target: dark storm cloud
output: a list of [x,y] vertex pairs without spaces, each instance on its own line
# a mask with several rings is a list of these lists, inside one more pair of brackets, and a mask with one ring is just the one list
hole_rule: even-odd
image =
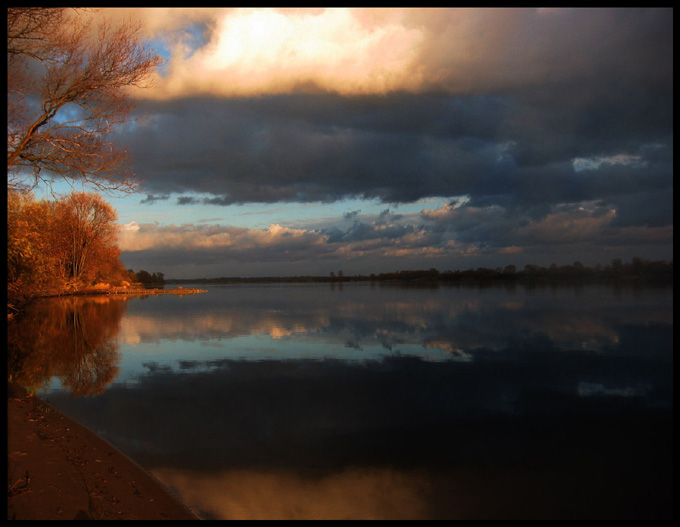
[[170,199],[170,196],[166,194],[167,195],[157,195],[147,194],[146,198],[140,201],[140,203],[145,204],[151,204],[160,201],[166,201]]
[[[221,203],[295,201],[332,201],[349,196],[376,197],[388,202],[406,202],[430,195],[447,195],[468,190],[476,172],[494,169],[497,153],[492,127],[477,125],[477,121],[499,122],[499,118],[470,118],[463,104],[447,97],[394,96],[382,101],[376,108],[365,101],[330,95],[298,95],[248,99],[195,99],[162,103],[148,103],[142,110],[153,116],[153,124],[135,132],[133,148],[137,151],[137,168],[146,188],[159,192],[197,191],[212,194]],[[487,105],[471,100],[476,112],[481,112]],[[491,103],[488,112],[497,113],[496,104]]]
[[[480,97],[461,98],[444,95],[422,97],[413,95],[387,96],[374,106],[364,99],[325,95],[275,96],[257,99],[196,99],[144,105],[146,112],[154,115],[151,125],[138,129],[134,135],[137,169],[147,190],[158,193],[198,192],[213,195],[204,202],[214,204],[290,201],[333,201],[347,197],[379,198],[385,202],[410,202],[429,196],[469,195],[476,203],[521,206],[593,199],[660,189],[670,190],[672,183],[672,126],[665,128],[665,135],[632,129],[622,129],[615,115],[608,122],[613,134],[604,137],[600,129],[607,126],[606,121],[591,128],[569,124],[588,119],[589,107],[581,114],[564,109],[559,117],[531,115],[531,122],[520,123],[535,111],[517,100]],[[616,164],[578,173],[574,170],[573,159],[616,154],[637,155],[642,161],[634,166]],[[650,145],[659,145],[666,158],[652,151]],[[631,112],[631,102],[617,109],[621,112]]]

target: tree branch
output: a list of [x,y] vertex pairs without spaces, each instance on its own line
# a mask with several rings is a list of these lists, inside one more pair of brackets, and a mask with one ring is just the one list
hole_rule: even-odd
[[8,181],[18,180],[27,175],[26,170],[31,170],[34,185],[57,177],[80,179],[101,189],[131,190],[134,186],[134,174],[125,160],[126,154],[116,148],[110,137],[115,125],[127,122],[133,105],[124,90],[131,86],[141,86],[161,61],[139,40],[139,28],[130,22],[114,27],[103,21],[93,33],[88,22],[68,20],[65,9],[49,8],[8,8],[8,56],[12,57],[8,67]]

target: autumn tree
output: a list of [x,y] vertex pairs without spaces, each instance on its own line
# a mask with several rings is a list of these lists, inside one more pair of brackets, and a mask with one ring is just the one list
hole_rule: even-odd
[[141,39],[139,26],[131,22],[115,25],[104,20],[95,25],[96,17],[88,10],[60,8],[8,8],[8,187],[18,188],[27,182],[34,186],[61,178],[70,181],[79,180],[99,190],[125,190],[134,188],[133,174],[126,153],[115,146],[111,135],[116,125],[129,121],[133,106],[127,90],[134,86],[142,86],[162,60],[150,51]]
[[53,287],[55,278],[60,272],[59,261],[50,245],[51,241],[46,234],[52,229],[52,210],[49,204],[42,202],[36,202],[31,194],[14,192],[10,190],[8,194],[7,209],[7,254],[8,302],[16,307],[32,297],[48,293]]
[[116,212],[100,195],[93,193],[73,193],[65,198],[54,201],[35,201],[31,194],[9,190],[8,194],[7,227],[7,248],[8,305],[17,307],[35,297],[66,292],[71,289],[103,282],[115,285],[129,279],[129,274],[120,261],[120,251],[117,246]]
[[119,261],[120,254],[117,248],[117,231],[115,223],[117,215],[114,209],[97,194],[81,192],[73,192],[67,199],[56,202],[52,247],[59,256],[66,277],[73,282],[87,285],[104,278],[101,272],[102,267],[109,267],[114,263]]

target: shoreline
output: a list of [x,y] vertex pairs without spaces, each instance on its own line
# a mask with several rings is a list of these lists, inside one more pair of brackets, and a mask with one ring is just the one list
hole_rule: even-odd
[[208,291],[203,289],[187,288],[180,286],[174,289],[149,289],[118,287],[106,288],[87,288],[83,289],[57,293],[40,295],[23,301],[16,305],[10,305],[8,302],[8,309],[7,320],[12,320],[21,313],[25,306],[36,300],[54,298],[61,298],[73,296],[103,296],[107,295],[120,296],[147,296],[170,295],[180,296],[207,293]]
[[120,288],[116,287],[112,288],[88,288],[66,293],[55,295],[59,297],[64,296],[106,295],[118,295],[141,296],[170,295],[169,294],[182,296],[182,295],[206,293],[207,290],[192,288],[185,288],[180,286],[173,289],[140,289]]
[[53,408],[43,400],[27,392],[23,387],[8,382],[8,415],[7,420],[8,436],[8,519],[25,520],[85,519],[156,520],[201,520],[164,485],[126,455],[92,431]]

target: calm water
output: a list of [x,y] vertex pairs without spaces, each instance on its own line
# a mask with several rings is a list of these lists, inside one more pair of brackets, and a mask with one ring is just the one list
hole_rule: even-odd
[[434,519],[531,518],[670,518],[672,514],[673,305],[671,288],[558,287],[405,287],[363,284],[266,285],[210,286],[208,293],[188,296],[69,298],[38,303],[20,323],[9,325],[9,374],[24,384],[40,386],[39,395],[107,439],[155,475],[205,519],[382,518]]

